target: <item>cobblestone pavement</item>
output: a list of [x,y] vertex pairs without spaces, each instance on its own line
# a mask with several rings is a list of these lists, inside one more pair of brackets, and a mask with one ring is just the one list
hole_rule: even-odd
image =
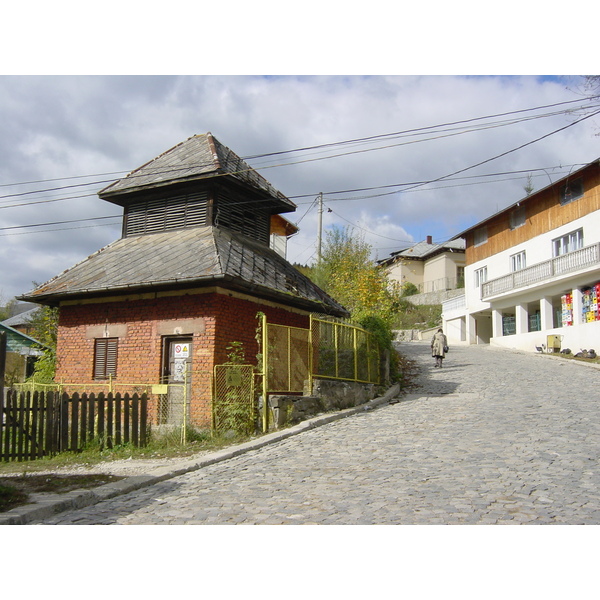
[[401,351],[420,365],[419,386],[400,402],[334,422],[237,457],[80,510],[54,516],[42,522],[51,524],[600,524],[600,474],[598,468],[600,444],[600,369],[553,357],[514,352],[486,347],[452,347],[442,369],[434,369],[427,342],[402,344]]

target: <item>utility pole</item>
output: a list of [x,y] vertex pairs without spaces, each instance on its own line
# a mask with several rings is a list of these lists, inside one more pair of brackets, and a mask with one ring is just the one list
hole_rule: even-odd
[[321,261],[322,251],[322,237],[323,205],[323,194],[319,193],[318,199],[319,203],[318,214],[318,226],[317,249],[317,265],[320,265]]

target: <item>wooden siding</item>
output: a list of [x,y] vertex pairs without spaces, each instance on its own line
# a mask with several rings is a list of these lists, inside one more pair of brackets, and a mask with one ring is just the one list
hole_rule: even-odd
[[[600,166],[595,162],[573,177],[574,181],[583,176],[584,193],[583,197],[564,205],[560,204],[559,191],[564,185],[564,180],[523,200],[519,207],[515,206],[496,215],[480,225],[487,228],[487,242],[478,246],[474,246],[474,234],[480,227],[469,230],[466,234],[466,264],[469,265],[525,242],[600,209]],[[511,230],[510,225],[512,212],[524,206],[526,213],[525,224]]]

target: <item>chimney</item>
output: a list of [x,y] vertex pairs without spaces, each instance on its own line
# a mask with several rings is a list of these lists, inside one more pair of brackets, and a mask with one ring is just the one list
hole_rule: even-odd
[[426,240],[427,242],[427,244],[432,245],[433,243],[432,236],[427,236]]

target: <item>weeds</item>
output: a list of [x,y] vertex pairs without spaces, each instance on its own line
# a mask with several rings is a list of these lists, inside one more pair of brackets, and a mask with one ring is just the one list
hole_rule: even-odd
[[401,299],[399,302],[399,311],[392,325],[394,329],[427,329],[435,327],[441,324],[442,305],[413,305],[407,300]]

